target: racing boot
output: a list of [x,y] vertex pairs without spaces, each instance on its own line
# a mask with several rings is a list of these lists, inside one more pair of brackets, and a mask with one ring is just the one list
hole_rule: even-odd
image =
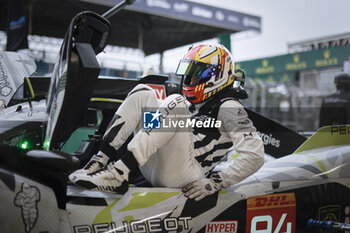
[[109,157],[103,154],[98,154],[100,155],[94,155],[86,165],[82,168],[75,171],[69,175],[69,180],[73,183],[75,183],[77,179],[77,175],[85,175],[93,173],[99,170],[105,166],[106,166],[109,160]]
[[75,184],[83,187],[90,190],[97,190],[107,192],[124,194],[128,189],[128,178],[130,170],[121,160],[117,160],[119,161],[113,162],[99,170],[93,173],[85,175],[77,175],[77,179],[75,182]]

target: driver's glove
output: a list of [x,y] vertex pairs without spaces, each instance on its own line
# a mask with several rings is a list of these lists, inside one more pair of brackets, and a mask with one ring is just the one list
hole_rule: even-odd
[[[203,178],[188,184],[182,188],[183,193],[184,191],[185,196],[196,201],[198,201],[209,195],[213,194],[218,191],[221,190],[222,186],[220,182],[215,182],[220,180],[215,179],[215,177],[211,176],[210,178]],[[216,177],[219,174],[215,174]]]

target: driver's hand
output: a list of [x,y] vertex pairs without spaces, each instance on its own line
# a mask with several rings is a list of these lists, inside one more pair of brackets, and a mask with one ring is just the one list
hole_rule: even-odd
[[201,179],[188,184],[182,188],[183,193],[184,191],[185,196],[196,201],[198,201],[209,195],[213,194],[221,189],[221,185],[219,183],[215,183],[212,179],[204,178]]

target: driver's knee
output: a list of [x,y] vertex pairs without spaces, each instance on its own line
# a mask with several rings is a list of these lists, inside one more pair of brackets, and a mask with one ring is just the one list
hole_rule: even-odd
[[141,95],[139,94],[143,95],[141,94],[147,94],[145,95],[151,94],[155,95],[153,89],[147,85],[143,84],[139,84],[136,86],[128,93],[127,98],[128,98],[133,95],[136,94]]
[[170,95],[162,102],[161,107],[167,107],[171,110],[175,108],[182,107],[188,108],[188,104],[183,96],[179,94],[174,94]]
[[126,105],[129,107],[125,110],[130,111],[135,108],[139,109],[140,108],[158,108],[159,104],[159,102],[155,93],[153,89],[150,87],[144,84],[139,84],[133,88],[129,93],[124,101],[124,105]]
[[178,94],[173,94],[169,96],[160,104],[160,107],[163,117],[170,114],[171,115],[181,115],[186,116],[184,115],[189,115],[189,111],[188,107],[189,107],[188,103],[182,95]]

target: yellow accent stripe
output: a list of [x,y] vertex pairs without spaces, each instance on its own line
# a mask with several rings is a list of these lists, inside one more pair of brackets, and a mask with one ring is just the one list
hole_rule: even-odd
[[27,81],[28,86],[31,96],[31,98],[35,98],[35,94],[32,86],[30,81],[29,77],[25,77],[26,83]]
[[93,102],[109,102],[122,103],[125,101],[117,99],[103,98],[91,98],[90,101]]
[[[323,162],[315,156],[302,153],[297,153],[295,154],[299,154],[307,157],[315,161],[319,166],[322,172],[325,173],[327,172],[327,170]],[[328,174],[324,174],[327,176],[328,178]]]
[[195,89],[195,92],[197,92],[198,86],[198,84]]
[[112,222],[112,216],[111,211],[112,207],[122,198],[117,198],[113,203],[109,205],[96,215],[95,220],[94,218],[93,224],[97,224],[101,223]]
[[235,159],[240,156],[240,153],[236,152],[234,155],[230,156],[231,158]]
[[145,192],[139,193],[141,192],[135,192],[132,197],[128,205],[118,211],[120,212],[134,210],[146,208],[150,207],[161,202],[179,194],[179,192],[167,192],[163,193],[149,192]]

